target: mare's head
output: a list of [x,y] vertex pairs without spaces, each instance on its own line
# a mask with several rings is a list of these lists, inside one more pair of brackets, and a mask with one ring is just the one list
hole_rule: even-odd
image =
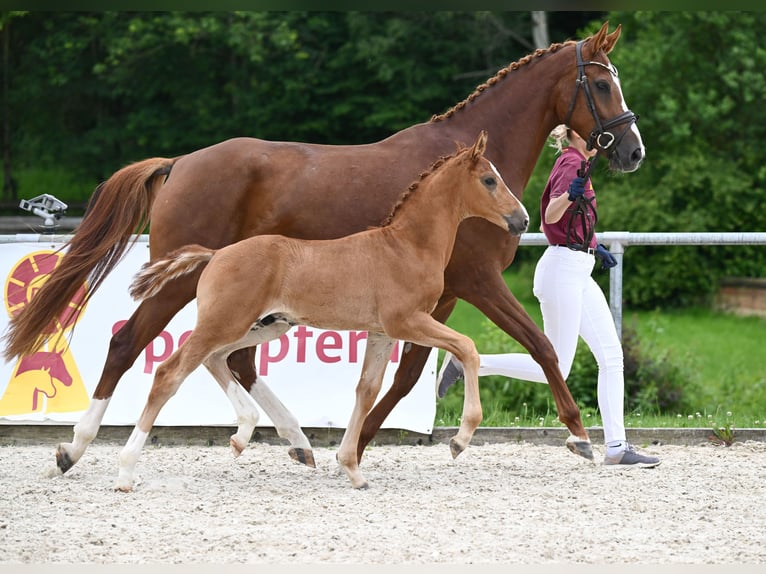
[[612,50],[620,36],[621,25],[609,34],[607,21],[598,33],[573,45],[573,66],[562,77],[558,87],[564,95],[559,101],[567,108],[559,111],[565,124],[572,128],[588,143],[589,149],[597,148],[600,154],[608,157],[610,169],[628,173],[637,170],[645,156],[645,149],[636,122],[638,117],[629,110],[625,102],[616,68],[611,63],[607,56]]
[[459,205],[466,217],[481,217],[516,235],[520,235],[526,231],[529,223],[529,216],[524,206],[506,185],[495,166],[484,156],[487,140],[487,131],[482,131],[473,145],[460,151],[446,162],[440,171],[439,185],[451,185],[459,188],[459,199],[455,199],[455,205]]

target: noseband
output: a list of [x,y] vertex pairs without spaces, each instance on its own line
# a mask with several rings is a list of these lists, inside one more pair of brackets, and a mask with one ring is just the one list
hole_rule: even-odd
[[[598,61],[583,61],[582,56],[583,39],[576,44],[576,56],[578,72],[575,89],[570,104],[565,123],[569,128],[569,122],[574,109],[578,93],[582,87],[586,99],[586,103],[595,123],[595,127],[591,132],[587,140],[587,150],[597,149],[598,153],[607,152],[609,156],[614,152],[627,131],[633,123],[638,121],[639,116],[628,110],[602,123],[597,113],[589,85],[588,78],[585,72],[585,65],[598,65],[608,70],[612,75],[617,76],[617,70],[612,66],[608,66]],[[609,130],[621,124],[626,124],[624,129],[616,136]]]

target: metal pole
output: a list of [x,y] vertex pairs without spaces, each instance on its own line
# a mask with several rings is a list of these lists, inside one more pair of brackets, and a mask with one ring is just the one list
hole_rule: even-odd
[[623,272],[623,262],[624,248],[621,242],[616,241],[609,244],[609,250],[617,261],[617,265],[610,269],[610,296],[609,298],[611,311],[619,339],[622,340],[622,294]]

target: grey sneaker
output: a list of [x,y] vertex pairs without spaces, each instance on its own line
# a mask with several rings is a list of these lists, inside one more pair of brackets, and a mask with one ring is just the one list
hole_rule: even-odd
[[447,352],[436,380],[438,398],[441,399],[445,396],[447,389],[459,380],[463,380],[463,370],[462,363],[454,357],[451,353]]
[[639,454],[632,445],[628,444],[626,450],[611,456],[605,455],[603,465],[607,466],[624,467],[652,468],[657,466],[661,463],[660,458]]

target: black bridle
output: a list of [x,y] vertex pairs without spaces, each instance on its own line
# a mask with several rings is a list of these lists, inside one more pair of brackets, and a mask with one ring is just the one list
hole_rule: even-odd
[[[588,174],[598,156],[606,151],[608,156],[613,153],[633,123],[638,122],[639,116],[628,110],[606,121],[602,122],[597,113],[585,69],[589,65],[597,65],[609,71],[615,78],[619,74],[614,66],[595,61],[584,61],[582,57],[582,46],[584,39],[576,43],[576,63],[578,70],[578,77],[565,121],[565,126],[570,127],[569,123],[574,110],[578,94],[582,88],[587,106],[595,123],[595,127],[589,135],[586,141],[588,150],[597,149],[597,154],[589,164]],[[611,130],[615,127],[624,124],[624,129],[616,136]]]
[[[584,61],[582,57],[582,47],[584,40],[576,43],[576,62],[578,70],[578,77],[565,122],[568,128],[580,88],[582,88],[587,106],[596,125],[586,140],[587,150],[597,149],[596,155],[578,170],[578,176],[587,181],[598,157],[603,153],[612,154],[634,122],[638,121],[639,116],[628,110],[604,122],[598,116],[584,66],[595,65],[603,67],[616,77],[618,73],[614,66],[595,61]],[[581,195],[573,203],[567,234],[567,245],[572,249],[586,251],[594,234],[597,220],[597,213],[590,200]],[[610,130],[625,123],[624,129],[616,136]],[[578,227],[582,230],[579,234]]]

